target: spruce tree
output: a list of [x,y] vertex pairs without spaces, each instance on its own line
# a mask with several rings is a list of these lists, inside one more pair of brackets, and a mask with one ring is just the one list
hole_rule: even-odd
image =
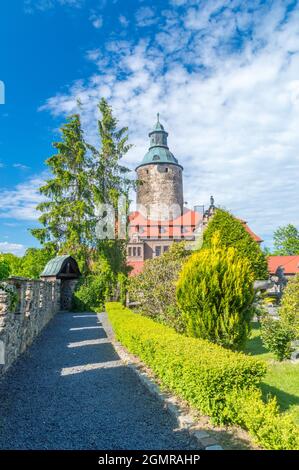
[[[127,211],[129,203],[128,198],[130,188],[134,186],[132,180],[128,177],[129,169],[121,164],[121,160],[131,147],[128,143],[128,128],[124,127],[118,128],[118,121],[114,116],[111,107],[103,97],[98,106],[100,117],[98,121],[98,128],[100,143],[99,149],[91,145],[87,145],[92,155],[92,164],[93,198],[95,206],[99,204],[110,204],[113,208],[116,214],[115,225],[115,239],[97,240],[97,251],[103,258],[108,260],[111,267],[114,273],[126,271],[126,255],[125,250],[126,244],[126,240],[118,238],[118,231],[117,229],[119,220],[118,207],[118,202],[121,195],[124,196]],[[99,214],[99,221],[101,221],[101,214]]]
[[52,178],[48,180],[39,190],[47,199],[36,207],[42,214],[39,219],[43,227],[32,230],[32,234],[43,244],[56,252],[74,255],[78,261],[83,272],[87,271],[88,253],[92,237],[92,229],[94,222],[92,195],[90,187],[90,160],[87,155],[87,148],[84,138],[81,123],[80,116],[76,114],[68,119],[67,123],[62,126],[62,137],[60,142],[56,142],[52,145],[57,149],[57,153],[48,159],[46,163],[50,169]]

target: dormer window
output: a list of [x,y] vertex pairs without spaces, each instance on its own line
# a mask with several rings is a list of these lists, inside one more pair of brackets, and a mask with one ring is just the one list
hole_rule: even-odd
[[159,155],[154,155],[153,157],[153,161],[159,161],[160,159]]

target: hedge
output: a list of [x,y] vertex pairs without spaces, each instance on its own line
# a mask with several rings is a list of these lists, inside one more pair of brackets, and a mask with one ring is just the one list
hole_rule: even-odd
[[266,372],[266,368],[264,364],[241,353],[235,353],[205,340],[183,336],[177,333],[171,328],[160,324],[146,317],[136,314],[116,303],[106,303],[106,309],[117,338],[132,353],[138,356],[155,372],[162,382],[166,386],[188,401],[191,405],[213,417],[216,421],[221,422],[222,411],[225,406],[225,395],[235,389],[242,389],[257,386]]
[[202,339],[187,337],[175,332],[172,328],[165,326],[145,317],[135,313],[118,303],[111,302],[106,304],[106,310],[117,339],[133,354],[138,356],[144,363],[152,369],[163,385],[175,393],[201,412],[212,417],[213,421],[217,423],[239,424],[249,431],[256,441],[265,448],[282,449],[292,449],[297,448],[299,440],[296,428],[287,417],[278,414],[278,408],[273,399],[267,406],[262,400],[258,386],[266,372],[266,365],[261,361],[257,360],[242,353],[233,352]]

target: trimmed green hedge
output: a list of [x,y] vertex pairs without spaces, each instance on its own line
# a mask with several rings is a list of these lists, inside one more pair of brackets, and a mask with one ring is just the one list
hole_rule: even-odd
[[187,337],[179,334],[169,327],[157,323],[149,318],[136,314],[116,303],[107,303],[106,307],[108,315],[118,340],[127,347],[129,351],[138,356],[154,371],[164,384],[202,412],[210,415],[220,422],[222,417],[222,410],[225,406],[225,394],[235,389],[240,389],[257,386],[266,372],[266,368],[264,364],[241,353],[235,353],[205,340]]
[[260,361],[240,353],[233,352],[205,340],[187,337],[177,333],[172,329],[143,316],[134,313],[120,304],[111,302],[106,304],[106,310],[117,339],[132,353],[138,356],[147,365],[151,368],[164,385],[201,412],[210,415],[215,422],[239,424],[246,428],[259,444],[266,448],[279,449],[296,449],[299,441],[295,426],[284,416],[279,415],[275,400],[271,400],[268,404],[264,404],[261,398],[260,391],[257,387],[266,372],[266,365]]

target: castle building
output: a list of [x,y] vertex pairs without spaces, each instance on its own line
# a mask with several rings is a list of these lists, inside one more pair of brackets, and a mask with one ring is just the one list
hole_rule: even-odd
[[[137,178],[137,210],[131,213],[129,217],[129,242],[127,246],[127,264],[132,267],[131,275],[135,275],[142,271],[144,261],[160,255],[167,251],[172,243],[183,240],[194,241],[196,232],[202,230],[215,211],[214,199],[211,195],[209,208],[205,211],[203,205],[195,206],[192,210],[184,206],[183,185],[183,168],[169,149],[167,140],[168,134],[160,122],[158,113],[156,123],[153,129],[149,134],[150,140],[150,146],[142,161],[136,168]],[[260,238],[251,231],[243,220],[245,227],[255,240],[261,242]]]

